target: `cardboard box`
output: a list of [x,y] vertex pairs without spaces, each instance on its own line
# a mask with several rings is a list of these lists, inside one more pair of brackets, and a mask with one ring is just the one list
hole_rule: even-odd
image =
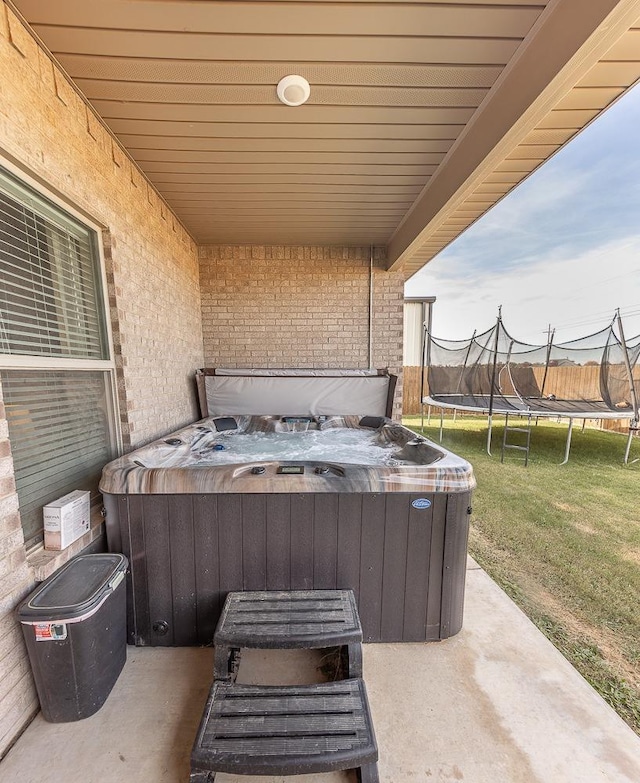
[[90,491],[76,490],[53,502],[43,507],[44,525],[44,544],[46,549],[55,550],[60,550],[64,549],[87,532],[90,528]]

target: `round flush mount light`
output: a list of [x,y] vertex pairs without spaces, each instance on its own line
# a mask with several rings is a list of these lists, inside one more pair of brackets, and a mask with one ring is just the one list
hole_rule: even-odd
[[308,82],[304,77],[297,75],[289,75],[280,80],[277,86],[277,95],[280,101],[286,105],[295,107],[301,105],[307,101],[310,95],[310,86]]

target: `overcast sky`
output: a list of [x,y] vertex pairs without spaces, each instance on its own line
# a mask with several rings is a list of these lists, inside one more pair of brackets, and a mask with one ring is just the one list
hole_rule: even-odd
[[406,296],[435,295],[433,335],[456,340],[470,336],[474,330],[483,331],[495,322],[498,306],[502,304],[504,324],[514,337],[532,342],[545,342],[548,323],[555,327],[557,340],[565,340],[591,333],[606,325],[620,306],[627,336],[640,334],[640,86],[633,89],[406,283]]

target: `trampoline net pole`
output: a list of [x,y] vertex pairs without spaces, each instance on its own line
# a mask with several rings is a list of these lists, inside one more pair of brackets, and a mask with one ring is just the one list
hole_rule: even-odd
[[429,308],[429,320],[425,316],[426,303],[422,301],[422,308],[423,326],[421,352],[421,370],[420,393],[420,399],[422,411],[422,430],[424,433],[424,406],[423,401],[425,393],[425,385],[426,369],[430,364],[431,342],[431,311]]
[[497,318],[492,369],[490,388],[489,409],[489,429],[487,445],[487,451],[490,456],[491,454],[490,448],[491,444],[491,423],[493,410],[494,392],[495,379],[499,341],[499,337],[501,322],[501,306],[500,306]]
[[632,368],[628,348],[625,337],[623,328],[622,319],[618,310],[617,318],[621,344],[623,349],[623,358],[628,376],[630,391],[630,399],[633,409],[633,420],[630,426],[637,426],[639,414],[638,405],[638,400],[636,394]]
[[543,378],[540,391],[540,396],[544,398],[544,392],[549,368],[549,364],[551,356],[551,352],[553,343],[553,339],[555,334],[555,329],[551,331],[551,326],[549,326],[548,339],[547,353],[544,371]]

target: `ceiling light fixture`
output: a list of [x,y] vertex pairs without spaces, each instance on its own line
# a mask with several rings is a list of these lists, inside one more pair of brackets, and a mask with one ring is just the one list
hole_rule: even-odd
[[310,96],[310,86],[308,82],[304,77],[297,75],[289,75],[280,80],[277,86],[277,95],[280,101],[288,106],[299,106],[306,102]]

